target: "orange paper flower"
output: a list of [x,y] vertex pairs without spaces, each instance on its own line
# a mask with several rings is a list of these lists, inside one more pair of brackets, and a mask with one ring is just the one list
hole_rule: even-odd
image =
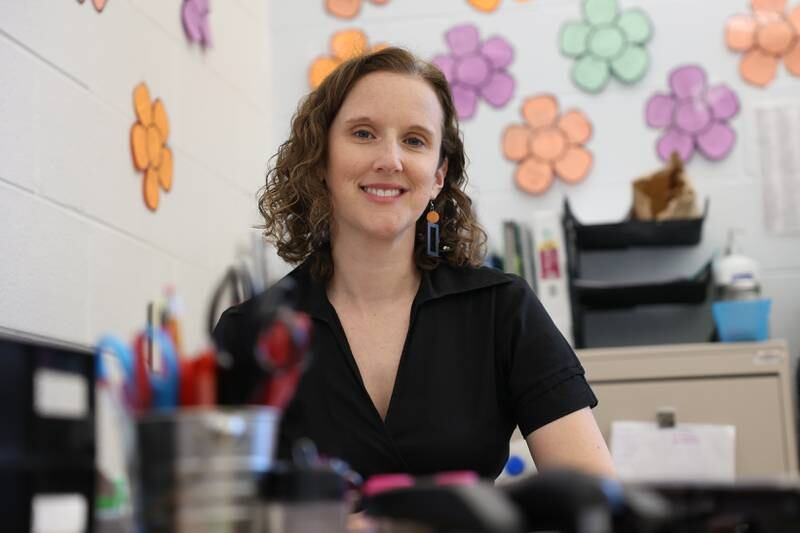
[[145,83],[140,83],[134,90],[134,106],[137,118],[137,122],[131,127],[130,138],[134,166],[139,170],[144,172],[143,190],[145,203],[150,210],[155,211],[159,203],[159,189],[163,188],[166,192],[170,191],[173,179],[173,159],[171,150],[166,144],[169,132],[169,121],[162,101],[158,98],[151,104],[149,91]]
[[[470,5],[476,9],[483,12],[494,12],[499,6],[502,0],[466,0]],[[529,0],[517,0],[518,3],[523,3]]]
[[479,11],[486,12],[491,12],[495,10],[500,6],[501,0],[467,0],[469,4]]
[[355,29],[351,29],[338,32],[333,35],[330,42],[330,48],[333,56],[320,56],[313,62],[309,70],[309,83],[312,88],[317,88],[327,76],[337,68],[340,64],[349,59],[368,52],[379,50],[387,46],[384,44],[379,44],[369,48],[366,36],[362,31]]
[[786,14],[786,0],[751,0],[753,15],[735,15],[728,20],[726,27],[726,43],[730,49],[744,53],[740,65],[740,72],[743,79],[752,84],[763,87],[772,82],[775,78],[779,62],[782,59],[788,71],[795,76],[800,76],[800,6],[795,7],[791,14]]
[[[330,14],[340,18],[345,18],[350,19],[355,17],[360,11],[362,0],[325,0],[325,5],[326,9]],[[374,4],[381,5],[386,4],[389,0],[369,0]]]
[[538,195],[544,193],[552,184],[556,175],[568,183],[577,183],[587,176],[592,166],[593,156],[583,145],[591,138],[593,129],[591,124],[582,111],[570,110],[560,115],[558,101],[554,95],[544,94],[529,98],[523,104],[521,112],[527,124],[508,126],[504,132],[502,142],[504,155],[508,159],[519,163],[514,178],[518,187],[529,193]]

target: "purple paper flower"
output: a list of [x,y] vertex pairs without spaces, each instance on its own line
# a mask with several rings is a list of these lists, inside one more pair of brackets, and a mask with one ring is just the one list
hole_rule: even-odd
[[184,0],[182,8],[182,20],[185,32],[190,41],[199,43],[204,47],[209,47],[211,44],[211,37],[208,20],[209,10],[209,0]]
[[445,35],[451,53],[447,55],[440,55],[434,58],[433,62],[445,75],[450,85],[458,117],[462,119],[470,119],[474,114],[480,96],[496,109],[509,102],[514,92],[514,79],[505,71],[513,58],[513,49],[505,39],[495,36],[481,43],[477,26],[467,24],[451,28]]
[[668,161],[673,152],[677,152],[683,161],[688,161],[697,149],[708,159],[716,161],[725,158],[733,148],[736,138],[736,132],[729,126],[728,121],[739,113],[740,106],[738,96],[724,84],[708,87],[706,73],[701,67],[689,65],[673,70],[669,77],[670,94],[656,93],[649,100],[646,107],[646,121],[649,127],[666,129],[657,144],[657,152],[662,161]]

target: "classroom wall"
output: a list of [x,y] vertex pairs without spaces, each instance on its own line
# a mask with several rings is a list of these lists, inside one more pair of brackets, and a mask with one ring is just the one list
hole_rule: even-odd
[[[739,55],[726,50],[723,27],[731,15],[751,12],[747,0],[620,0],[623,8],[639,6],[650,15],[656,30],[648,48],[652,64],[641,83],[628,87],[614,80],[600,96],[578,91],[568,77],[573,60],[560,55],[557,36],[563,22],[582,18],[579,0],[504,1],[496,12],[483,14],[470,7],[466,0],[391,0],[381,7],[363,0],[360,15],[352,20],[337,19],[323,12],[321,0],[274,3],[270,23],[273,76],[282,82],[273,87],[271,133],[276,140],[284,138],[297,100],[308,91],[307,69],[316,56],[329,54],[329,38],[336,30],[361,28],[372,43],[385,42],[404,46],[427,59],[448,51],[443,34],[458,23],[477,23],[482,39],[501,34],[515,46],[515,58],[509,70],[517,81],[514,97],[506,107],[496,110],[481,102],[474,119],[462,123],[470,163],[470,191],[494,248],[500,250],[501,224],[505,218],[527,219],[537,209],[559,209],[566,195],[582,222],[619,221],[631,206],[631,180],[661,167],[653,146],[661,131],[646,128],[643,107],[652,93],[666,90],[668,73],[676,66],[696,62],[706,69],[712,83],[724,82],[738,93],[743,110],[731,123],[739,135],[736,146],[728,158],[715,164],[695,156],[687,168],[700,199],[710,198],[710,211],[701,245],[695,248],[594,254],[585,264],[585,275],[599,279],[636,281],[693,275],[724,244],[729,227],[743,229],[739,242],[744,252],[760,261],[763,271],[763,294],[773,299],[772,336],[788,339],[793,354],[800,349],[800,236],[777,236],[766,232],[759,155],[755,139],[753,111],[759,104],[778,102],[800,105],[800,78],[792,77],[781,67],[776,81],[763,90],[744,83],[738,74]],[[596,159],[592,173],[582,184],[572,186],[557,182],[545,195],[536,197],[520,192],[513,183],[514,164],[503,158],[500,139],[505,125],[521,122],[520,107],[526,97],[544,92],[557,94],[562,110],[574,106],[584,111],[594,123],[594,137],[588,144]],[[596,346],[623,342],[630,344],[706,340],[712,323],[709,307],[684,308],[666,307],[593,315],[587,326]],[[654,331],[653,324],[664,324],[664,331]]]
[[[74,0],[11,0],[0,2],[0,226],[0,326],[87,343],[103,332],[130,333],[142,323],[146,302],[160,294],[165,285],[174,285],[184,298],[186,343],[191,349],[204,344],[203,317],[209,290],[256,224],[255,193],[262,182],[267,160],[284,138],[297,102],[308,90],[307,69],[315,57],[328,54],[328,40],[335,30],[361,27],[372,41],[404,45],[427,59],[447,51],[443,32],[459,23],[472,22],[480,26],[482,39],[500,33],[516,47],[510,70],[518,83],[512,101],[500,111],[481,103],[475,119],[463,123],[471,181],[469,190],[496,250],[503,218],[524,219],[536,209],[559,209],[566,194],[584,223],[622,219],[630,205],[630,180],[660,167],[653,148],[659,132],[645,127],[642,108],[654,90],[665,90],[667,74],[675,66],[694,61],[706,67],[712,80],[726,83],[738,92],[743,110],[732,122],[740,138],[735,149],[725,161],[715,164],[696,157],[688,167],[700,197],[712,199],[702,246],[679,250],[596,255],[587,267],[587,274],[604,279],[651,279],[693,274],[722,245],[729,227],[742,228],[741,247],[762,264],[764,293],[773,299],[772,336],[786,338],[795,354],[800,346],[800,245],[798,237],[776,236],[765,231],[763,187],[753,128],[752,110],[763,102],[800,103],[800,79],[789,76],[783,68],[767,90],[752,88],[738,77],[739,56],[725,49],[722,30],[729,15],[749,11],[746,0],[622,0],[623,7],[642,6],[655,22],[655,36],[648,47],[652,65],[643,82],[631,87],[614,82],[598,97],[577,91],[567,76],[572,62],[558,53],[557,36],[562,21],[580,19],[579,0],[505,0],[494,14],[480,14],[463,0],[391,0],[381,7],[364,0],[359,17],[347,22],[324,13],[322,1],[211,0],[213,47],[205,51],[187,42],[179,21],[180,0],[110,0],[102,13]],[[563,110],[576,105],[591,117],[596,133],[588,145],[596,157],[593,172],[580,186],[556,183],[548,193],[536,198],[520,192],[512,183],[513,165],[500,154],[500,134],[506,125],[520,122],[519,107],[526,97],[545,91],[558,95]],[[132,90],[142,80],[165,102],[172,126],[169,142],[175,155],[175,184],[154,215],[141,202],[141,176],[132,166],[128,134],[133,121]],[[628,334],[628,342],[695,340],[709,325],[708,309],[642,309],[630,316],[605,314],[588,324],[602,345]],[[636,321],[673,323],[672,337],[634,339]],[[288,268],[272,265],[275,274]]]
[[[270,5],[262,0],[212,0],[211,27],[213,46],[207,50],[187,41],[180,19],[181,0],[109,0],[101,14],[95,11],[91,0],[81,4],[74,0],[3,0],[0,4],[0,238],[0,326],[87,344],[106,331],[128,336],[144,324],[146,301],[159,297],[167,284],[175,287],[184,300],[184,336],[188,350],[204,346],[205,305],[211,288],[240,245],[249,243],[249,227],[257,221],[254,196],[261,182],[272,145],[268,124],[272,85],[267,21]],[[169,145],[174,153],[173,191],[163,194],[155,214],[145,207],[142,197],[142,175],[133,166],[128,132],[135,121],[132,91],[142,80],[148,84],[152,99],[162,98],[170,120]]]

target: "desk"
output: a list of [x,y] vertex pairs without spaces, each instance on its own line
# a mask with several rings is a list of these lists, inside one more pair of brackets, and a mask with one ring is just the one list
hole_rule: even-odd
[[796,477],[798,468],[795,419],[795,387],[787,344],[783,341],[776,340],[760,343],[713,343],[594,349],[579,350],[578,355],[586,371],[586,376],[600,402],[594,413],[604,437],[609,441],[611,422],[615,420],[655,421],[657,410],[666,407],[674,408],[677,423],[685,422],[715,424],[730,424],[736,426],[736,478],[788,476]]

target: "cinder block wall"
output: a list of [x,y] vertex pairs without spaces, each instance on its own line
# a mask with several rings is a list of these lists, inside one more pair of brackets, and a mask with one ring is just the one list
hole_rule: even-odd
[[[213,284],[234,257],[238,247],[250,243],[248,228],[257,222],[255,196],[273,148],[267,121],[271,103],[267,1],[259,0],[213,0],[210,18],[213,46],[206,50],[186,40],[180,18],[181,0],[108,0],[103,13],[97,13],[89,0],[82,5],[74,0],[5,0],[0,3],[0,251],[0,326],[89,344],[106,331],[128,336],[143,324],[147,301],[159,296],[166,285],[174,286],[185,301],[184,333],[187,349],[199,349],[206,341],[204,328],[206,300]],[[171,123],[168,144],[174,153],[174,184],[171,192],[162,195],[155,214],[145,207],[142,197],[142,176],[132,165],[129,131],[136,119],[132,99],[133,88],[144,80],[153,98],[162,98]]]

